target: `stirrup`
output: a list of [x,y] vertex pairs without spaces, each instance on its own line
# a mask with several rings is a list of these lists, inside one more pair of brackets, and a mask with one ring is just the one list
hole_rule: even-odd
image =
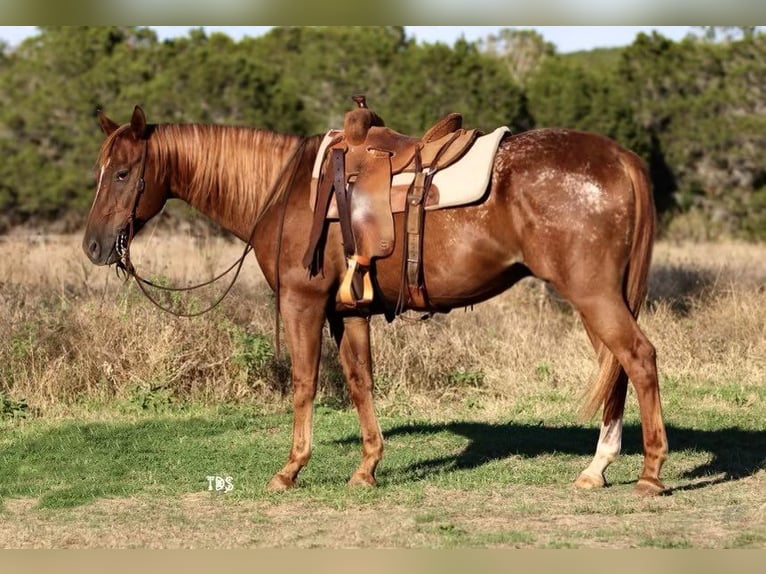
[[373,289],[368,265],[364,265],[358,262],[358,255],[353,255],[347,259],[348,268],[340,287],[339,293],[341,301],[344,305],[351,307],[364,307],[370,305],[373,299]]

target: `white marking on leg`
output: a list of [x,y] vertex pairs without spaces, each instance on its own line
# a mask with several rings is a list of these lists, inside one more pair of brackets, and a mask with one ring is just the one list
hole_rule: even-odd
[[622,417],[618,419],[614,419],[608,423],[602,423],[600,434],[596,451],[594,458],[588,467],[581,473],[603,480],[603,476],[606,469],[618,456],[621,450],[621,443],[623,423]]

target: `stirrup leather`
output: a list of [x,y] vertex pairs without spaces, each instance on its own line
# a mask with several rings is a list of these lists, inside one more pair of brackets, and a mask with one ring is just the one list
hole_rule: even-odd
[[372,302],[374,293],[370,276],[369,266],[360,263],[357,255],[353,255],[347,259],[348,268],[340,287],[339,292],[341,301],[344,305],[355,308],[368,306]]

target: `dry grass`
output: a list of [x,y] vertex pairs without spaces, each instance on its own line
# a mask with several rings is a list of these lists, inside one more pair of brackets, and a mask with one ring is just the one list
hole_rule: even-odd
[[[44,411],[57,405],[85,399],[99,401],[135,395],[153,389],[164,389],[169,396],[216,401],[268,394],[265,383],[250,376],[248,365],[239,360],[237,344],[247,340],[247,333],[254,330],[251,320],[261,315],[265,320],[271,306],[267,288],[254,262],[245,267],[235,290],[234,303],[225,316],[216,312],[199,320],[178,319],[160,312],[142,299],[133,283],[124,284],[111,270],[93,267],[83,256],[77,236],[4,239],[0,244],[0,276],[2,280],[0,322],[9,327],[0,334],[5,386],[1,391]],[[150,277],[193,282],[221,271],[219,261],[231,261],[241,254],[241,246],[221,239],[192,240],[169,237],[154,237],[139,243],[135,257],[154,272]],[[262,294],[251,299],[245,293]]]
[[[3,237],[0,243],[0,418],[22,416],[30,410],[43,417],[18,425],[8,422],[5,440],[7,494],[0,507],[0,546],[21,548],[470,547],[627,547],[764,548],[766,543],[763,454],[761,443],[766,365],[766,245],[659,243],[651,276],[649,301],[640,321],[657,347],[672,454],[663,472],[674,496],[648,500],[628,495],[641,460],[634,399],[628,402],[626,451],[609,472],[614,485],[599,492],[575,492],[569,484],[590,457],[597,431],[573,426],[578,400],[596,369],[592,351],[576,315],[538,283],[529,280],[489,302],[418,323],[372,319],[378,405],[387,440],[387,454],[379,474],[383,487],[367,496],[341,487],[359,457],[354,414],[327,408],[318,411],[315,457],[302,475],[306,486],[277,499],[260,490],[286,453],[289,437],[283,366],[273,360],[273,297],[252,260],[224,306],[197,319],[177,319],[155,309],[129,284],[124,286],[111,270],[90,266],[79,248],[80,237]],[[241,245],[221,239],[150,235],[138,241],[134,254],[140,269],[182,284],[212,276],[240,255]],[[219,450],[238,469],[236,498],[189,491],[204,474],[196,465]],[[319,400],[333,405],[346,399],[332,344],[326,340]],[[69,508],[50,504],[62,488],[84,493],[95,478],[133,489],[105,491]],[[115,443],[142,456],[167,457],[172,476],[151,478],[152,471],[110,454]],[[35,463],[45,481],[34,493],[17,484],[15,472],[29,472]],[[65,448],[89,461],[89,472],[81,477],[76,464],[52,466]],[[91,427],[90,451],[83,453],[80,425],[105,420]],[[194,404],[188,415],[162,419],[176,403]],[[252,417],[250,403],[277,414]],[[206,407],[226,401],[246,407]],[[34,449],[51,454],[26,457]]]
[[[88,506],[70,509],[66,513],[35,511],[35,499],[7,500],[0,536],[5,548],[145,548],[149,549],[200,548],[506,548],[710,548],[763,547],[766,530],[766,509],[737,501],[747,489],[741,484],[733,495],[729,486],[714,487],[703,504],[693,504],[685,493],[657,499],[626,498],[625,493],[573,493],[569,490],[535,486],[498,487],[495,492],[426,488],[414,506],[412,500],[391,501],[375,505],[326,506],[302,501],[231,500],[204,492],[172,498],[138,497],[97,500]],[[722,491],[730,499],[726,505],[715,501]],[[445,499],[460,500],[460,506],[445,505]],[[763,480],[753,476],[754,488],[762,487]]]
[[[110,269],[92,267],[80,250],[80,236],[8,237],[0,238],[0,325],[0,366],[6,414],[23,401],[38,412],[52,414],[75,403],[119,400],[146,401],[200,400],[204,402],[253,400],[278,403],[285,388],[284,376],[276,378],[273,357],[273,298],[254,261],[248,263],[230,298],[216,311],[197,319],[177,319],[159,311],[141,298],[133,284],[123,285]],[[461,405],[477,403],[488,409],[506,409],[531,394],[547,393],[566,400],[578,398],[596,370],[591,349],[576,315],[532,279],[472,310],[459,310],[418,323],[372,319],[378,402],[383,409],[418,410],[436,400]],[[766,246],[743,244],[662,244],[657,245],[648,305],[640,321],[658,349],[663,381],[735,381],[744,386],[763,384],[766,367]],[[138,241],[133,254],[142,271],[185,285],[213,275],[239,256],[242,244],[213,237],[199,238],[152,234]],[[343,383],[331,343],[327,341],[320,392],[324,400],[343,400]],[[215,289],[200,297],[204,300],[215,298]]]

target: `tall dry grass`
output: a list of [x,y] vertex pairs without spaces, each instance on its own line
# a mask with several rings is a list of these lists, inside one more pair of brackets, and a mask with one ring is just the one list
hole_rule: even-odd
[[[287,386],[285,362],[276,361],[273,352],[273,297],[252,258],[230,296],[219,308],[197,319],[179,319],[161,312],[144,300],[132,283],[123,284],[110,269],[92,267],[81,252],[79,236],[7,236],[0,239],[0,405],[6,415],[23,406],[51,415],[72,404],[121,401],[141,408],[181,401],[254,401],[279,405]],[[544,396],[553,401],[574,401],[585,389],[596,368],[593,353],[576,314],[534,280],[526,280],[504,294],[473,309],[458,310],[420,322],[372,320],[374,358],[378,403],[385,408],[428,408],[436,401],[467,405],[482,403],[505,408],[532,396]],[[639,321],[657,347],[663,383],[707,384],[718,381],[761,386],[766,380],[766,246],[743,244],[660,244],[656,247],[648,304]],[[242,244],[220,238],[151,234],[136,241],[134,258],[142,272],[172,283],[188,284],[214,275],[239,256]],[[326,336],[320,387],[320,400],[343,401],[345,390],[333,346]],[[190,302],[198,306],[213,299],[222,286],[217,286]]]

